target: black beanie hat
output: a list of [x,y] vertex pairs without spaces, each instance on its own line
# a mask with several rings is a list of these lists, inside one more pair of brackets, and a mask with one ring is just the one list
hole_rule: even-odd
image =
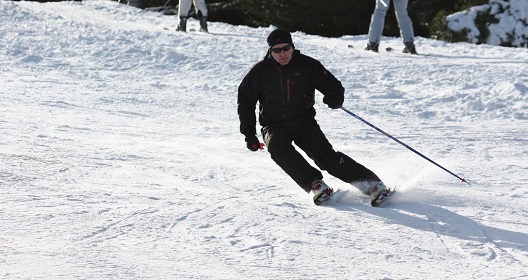
[[294,47],[294,44],[293,44],[291,35],[287,30],[283,29],[276,29],[270,33],[267,39],[267,44],[271,47],[277,44],[283,43],[287,43]]

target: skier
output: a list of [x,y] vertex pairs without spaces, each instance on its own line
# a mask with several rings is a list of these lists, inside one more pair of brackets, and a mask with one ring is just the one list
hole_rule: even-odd
[[314,106],[316,89],[324,95],[323,102],[333,109],[341,108],[344,100],[344,89],[341,83],[317,60],[303,54],[296,50],[290,33],[283,29],[276,29],[269,34],[267,41],[269,48],[265,58],[253,66],[244,78],[238,88],[238,113],[240,121],[240,131],[245,137],[247,149],[257,151],[262,145],[256,135],[256,126],[255,105],[259,102],[259,119],[263,140],[273,160],[304,190],[312,195],[315,204],[319,205],[333,196],[333,190],[324,182],[322,173],[307,162],[303,156],[293,147],[292,142],[309,156],[321,170],[325,170],[332,175],[358,188],[365,194],[371,196],[371,204],[375,206],[374,202],[382,194],[386,197],[390,192],[376,174],[343,153],[335,151],[321,130],[315,119],[316,112]]
[[[192,0],[200,23],[200,31],[206,33],[208,32],[207,23],[207,19],[208,13],[206,5],[204,0]],[[186,32],[187,21],[191,7],[191,0],[179,0],[178,13],[180,18],[180,22],[176,30]]]
[[[376,6],[371,19],[368,36],[369,40],[365,50],[378,52],[379,45],[384,27],[385,17],[390,4],[391,0],[380,0],[376,0]],[[404,53],[417,54],[417,52],[414,43],[414,33],[411,19],[408,15],[407,8],[408,4],[408,0],[392,0],[400,29],[401,34],[405,46],[403,51]]]

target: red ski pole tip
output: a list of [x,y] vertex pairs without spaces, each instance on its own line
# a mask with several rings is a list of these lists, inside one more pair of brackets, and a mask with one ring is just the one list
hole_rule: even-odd
[[461,182],[466,183],[470,185],[472,185],[470,183],[465,180],[465,177],[464,179],[463,177]]

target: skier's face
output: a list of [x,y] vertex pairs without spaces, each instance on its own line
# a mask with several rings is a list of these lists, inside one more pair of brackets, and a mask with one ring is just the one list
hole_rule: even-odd
[[271,54],[274,59],[281,65],[285,65],[289,63],[292,57],[293,52],[293,48],[290,44],[286,43],[279,43],[281,44],[277,44],[272,47],[271,48]]

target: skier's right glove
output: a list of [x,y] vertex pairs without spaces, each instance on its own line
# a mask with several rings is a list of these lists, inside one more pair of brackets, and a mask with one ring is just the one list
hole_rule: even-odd
[[263,144],[261,144],[256,136],[257,135],[246,135],[245,139],[246,143],[248,149],[252,151],[256,151],[260,149],[263,149]]
[[341,107],[344,101],[343,95],[338,93],[329,93],[323,97],[323,103],[327,104],[329,108],[333,109],[337,109]]

